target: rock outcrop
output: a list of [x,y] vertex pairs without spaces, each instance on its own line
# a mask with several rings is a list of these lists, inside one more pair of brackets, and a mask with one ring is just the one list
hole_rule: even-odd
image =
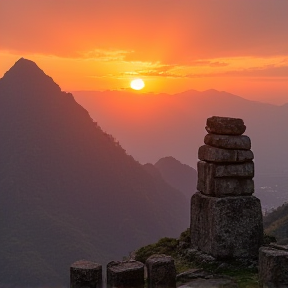
[[258,254],[258,250],[261,245],[263,237],[263,228],[261,207],[260,200],[252,195],[254,192],[254,184],[253,180],[254,174],[253,152],[250,150],[251,144],[249,137],[240,134],[245,132],[246,127],[242,119],[215,116],[207,119],[207,123],[206,130],[210,133],[206,136],[204,141],[206,145],[200,146],[198,156],[200,160],[197,165],[198,171],[198,181],[197,188],[199,192],[192,196],[191,203],[191,242],[192,246],[218,259],[257,258]]
[[277,288],[281,288],[288,287],[288,245],[273,245],[273,244],[267,247],[261,247],[259,251],[259,277],[260,287]]

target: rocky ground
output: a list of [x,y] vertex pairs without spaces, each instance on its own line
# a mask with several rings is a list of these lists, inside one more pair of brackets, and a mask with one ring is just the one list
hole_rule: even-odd
[[177,272],[177,287],[182,288],[186,288],[190,287],[195,288],[199,287],[208,288],[259,288],[258,277],[258,264],[256,260],[249,260],[239,259],[236,261],[221,261],[217,260],[211,256],[194,249],[190,249],[190,244],[189,229],[182,233],[179,239],[167,238],[160,239],[159,242],[141,248],[135,252],[134,258],[139,261],[145,262],[147,258],[153,254],[164,254],[172,256],[175,260],[175,264]]

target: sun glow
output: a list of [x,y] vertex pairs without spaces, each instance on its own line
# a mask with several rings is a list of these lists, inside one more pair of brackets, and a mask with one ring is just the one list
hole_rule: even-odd
[[136,90],[140,90],[144,88],[145,86],[145,84],[143,80],[141,79],[135,79],[131,81],[130,86],[132,89]]

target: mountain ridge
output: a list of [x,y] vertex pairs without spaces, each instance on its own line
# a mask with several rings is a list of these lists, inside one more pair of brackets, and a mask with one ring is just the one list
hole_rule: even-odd
[[[83,258],[104,263],[110,260],[116,260],[135,248],[152,242],[164,236],[175,236],[189,225],[189,204],[179,192],[167,184],[163,179],[151,177],[133,157],[128,155],[114,137],[104,132],[98,124],[94,122],[86,110],[75,101],[71,93],[62,92],[60,87],[35,64],[28,60],[20,59],[0,80],[0,157],[2,164],[0,170],[0,211],[0,223],[2,231],[0,238],[0,274],[1,284],[30,286],[67,284],[68,280],[68,268],[72,262]],[[27,66],[31,68],[32,74],[28,73]]]

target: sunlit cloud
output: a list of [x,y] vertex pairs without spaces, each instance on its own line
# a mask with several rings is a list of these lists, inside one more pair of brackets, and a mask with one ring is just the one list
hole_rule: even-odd
[[80,56],[79,58],[89,59],[91,60],[107,62],[112,61],[123,61],[128,53],[133,53],[133,51],[118,50],[108,49],[109,50],[101,49],[94,49],[94,50],[83,52],[78,52]]
[[[122,74],[129,76],[134,75],[143,76],[158,77],[181,78],[192,78],[215,77],[223,76],[230,77],[288,77],[288,70],[287,72],[288,62],[287,58],[271,58],[235,57],[237,58],[201,60],[196,61],[189,65],[162,65],[160,62],[154,65],[150,65],[147,69],[140,69],[132,71],[127,71]],[[146,66],[144,62],[142,66]]]

